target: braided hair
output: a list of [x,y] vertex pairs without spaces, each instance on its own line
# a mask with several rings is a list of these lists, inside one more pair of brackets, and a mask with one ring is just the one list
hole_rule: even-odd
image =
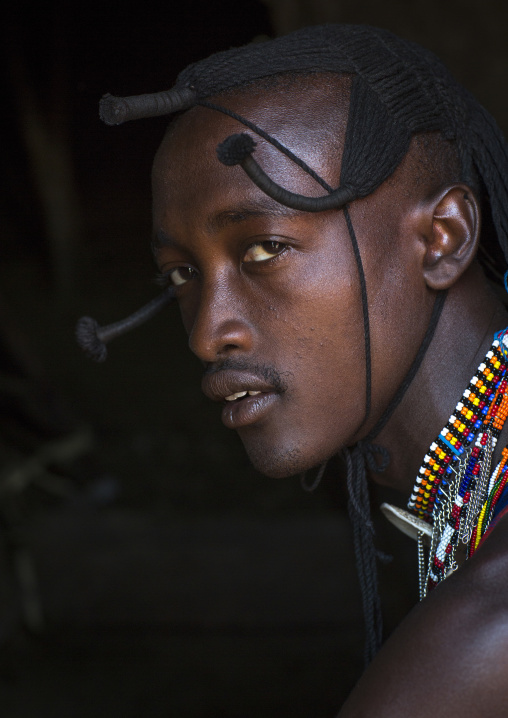
[[[334,209],[343,210],[358,270],[363,312],[366,389],[364,425],[369,416],[371,399],[371,362],[368,299],[362,259],[348,209],[350,203],[371,194],[391,176],[406,155],[413,136],[433,132],[455,146],[461,181],[484,192],[484,204],[499,247],[508,259],[508,147],[493,118],[450,74],[434,54],[385,30],[365,26],[327,25],[301,29],[287,36],[217,53],[182,70],[172,90],[127,98],[104,96],[99,109],[102,120],[111,126],[135,119],[180,113],[198,104],[230,116],[250,131],[230,136],[217,149],[218,159],[225,165],[240,164],[254,183],[275,200],[294,209],[313,212]],[[330,187],[313,169],[260,127],[216,102],[232,92],[288,74],[309,76],[315,73],[348,74],[351,78],[348,119],[338,188]],[[356,555],[367,632],[365,658],[370,662],[381,642],[382,633],[379,594],[377,590],[376,559],[366,479],[366,466],[373,471],[383,471],[389,460],[386,450],[371,443],[392,414],[417,371],[436,328],[446,295],[438,292],[429,327],[406,377],[381,419],[363,441],[344,450]],[[290,192],[271,180],[255,160],[255,140],[251,133],[265,139],[321,184],[325,193],[319,197],[308,197]],[[78,341],[89,354],[102,361],[106,355],[105,341],[140,323],[173,298],[168,291],[162,298],[127,320],[102,329],[89,318],[83,318],[77,328]]]

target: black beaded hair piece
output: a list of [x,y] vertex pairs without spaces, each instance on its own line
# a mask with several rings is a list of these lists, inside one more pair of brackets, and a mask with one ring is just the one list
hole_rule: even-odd
[[[218,160],[228,166],[239,164],[255,184],[279,203],[304,211],[343,209],[358,270],[363,311],[366,391],[364,424],[369,416],[371,397],[371,356],[367,290],[360,252],[348,210],[349,203],[372,193],[394,172],[408,151],[412,135],[436,131],[446,140],[454,142],[461,168],[461,181],[483,189],[498,243],[508,260],[508,147],[494,120],[465,89],[460,86],[432,53],[387,31],[366,26],[328,25],[305,28],[283,37],[222,52],[187,67],[178,77],[173,90],[123,99],[107,95],[101,101],[100,116],[108,124],[115,125],[130,120],[182,112],[197,104],[228,115],[282,152],[317,181],[326,192],[320,197],[308,197],[290,192],[270,179],[254,158],[256,143],[253,137],[245,132],[229,136],[217,149]],[[352,77],[349,102],[349,111],[339,186],[333,189],[304,162],[261,128],[225,107],[213,103],[210,99],[270,77],[285,74],[324,73],[347,74]],[[364,440],[344,450],[350,494],[349,510],[353,523],[356,556],[367,632],[365,658],[370,662],[381,642],[382,632],[379,596],[377,590],[376,560],[366,478],[366,465],[373,471],[383,471],[389,460],[386,450],[371,443],[396,407],[418,369],[435,330],[446,296],[442,292],[437,297],[430,325],[407,376],[384,414]],[[101,328],[92,320],[82,321],[78,339],[83,348],[100,360],[105,357],[104,342],[140,323],[172,298],[167,293],[162,301],[148,306],[125,322]],[[382,456],[378,464],[373,457]]]

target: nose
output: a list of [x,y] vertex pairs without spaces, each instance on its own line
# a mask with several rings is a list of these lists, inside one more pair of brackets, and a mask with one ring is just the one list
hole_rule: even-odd
[[212,363],[226,358],[236,353],[245,353],[251,351],[253,344],[253,330],[251,322],[248,316],[248,301],[240,296],[240,290],[235,290],[225,282],[217,281],[202,287],[199,304],[189,335],[189,345],[192,352],[202,361],[206,363]]

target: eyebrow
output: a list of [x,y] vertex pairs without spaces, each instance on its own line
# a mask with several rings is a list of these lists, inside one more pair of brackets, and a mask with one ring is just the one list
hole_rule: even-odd
[[[289,208],[267,197],[265,200],[247,202],[210,215],[207,219],[205,225],[207,231],[211,234],[215,234],[229,226],[241,223],[257,217],[276,217],[293,218],[302,214],[302,211]],[[164,247],[174,247],[180,245],[177,241],[167,234],[163,229],[158,229],[155,234],[152,243],[152,247],[154,251]]]
[[214,234],[229,226],[243,222],[256,217],[277,217],[292,218],[302,214],[300,210],[295,210],[280,204],[268,197],[260,201],[253,201],[247,202],[241,205],[235,206],[209,216],[206,223],[206,228],[209,233]]

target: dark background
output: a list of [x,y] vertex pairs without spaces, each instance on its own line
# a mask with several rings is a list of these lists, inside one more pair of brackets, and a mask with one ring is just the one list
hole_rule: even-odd
[[[112,344],[107,363],[95,366],[81,354],[73,339],[75,321],[86,313],[107,324],[134,310],[157,294],[150,251],[150,165],[167,120],[145,120],[110,129],[98,122],[97,103],[102,93],[133,94],[168,89],[183,66],[220,49],[324,21],[361,22],[383,26],[433,49],[508,129],[508,103],[504,88],[508,76],[507,11],[503,2],[450,2],[283,0],[207,1],[82,4],[51,0],[36,5],[20,2],[4,11],[1,34],[3,52],[1,136],[0,353],[0,716],[9,718],[128,717],[223,718],[333,716],[361,670],[361,619],[339,466],[332,466],[315,494],[303,493],[298,479],[273,480],[259,475],[248,465],[236,436],[222,428],[217,408],[206,403],[199,389],[200,367],[189,355],[176,308],[169,308],[146,326]],[[380,544],[396,558],[381,574],[388,632],[416,599],[416,549],[379,522]]]

